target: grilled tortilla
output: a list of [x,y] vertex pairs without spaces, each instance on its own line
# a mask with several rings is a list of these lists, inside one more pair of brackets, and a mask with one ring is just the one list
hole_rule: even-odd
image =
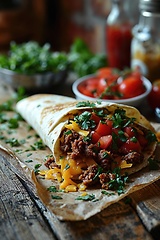
[[137,109],[129,106],[103,102],[97,102],[93,103],[87,102],[79,102],[72,98],[46,94],[38,94],[22,100],[17,104],[17,110],[29,124],[33,127],[53,153],[53,157],[48,159],[45,165],[50,169],[39,173],[45,176],[46,179],[51,179],[59,182],[59,188],[67,192],[74,192],[80,190],[85,190],[90,188],[102,188],[106,190],[116,190],[116,186],[112,184],[117,176],[122,178],[123,182],[123,176],[129,175],[139,171],[148,165],[148,159],[153,156],[157,143],[153,128],[149,122],[143,117]]

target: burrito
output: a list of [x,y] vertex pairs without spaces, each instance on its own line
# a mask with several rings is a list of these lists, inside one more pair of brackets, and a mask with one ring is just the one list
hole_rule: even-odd
[[148,160],[153,157],[157,145],[157,141],[154,129],[150,123],[136,108],[120,104],[99,101],[95,102],[83,101],[78,101],[72,98],[49,94],[38,94],[26,98],[18,102],[16,108],[23,118],[32,126],[53,154],[45,161],[46,171],[39,171],[39,174],[44,175],[45,179],[49,179],[57,182],[60,189],[66,192],[74,192],[85,191],[89,189],[101,189],[115,191],[121,191],[128,176],[140,171],[148,165]]

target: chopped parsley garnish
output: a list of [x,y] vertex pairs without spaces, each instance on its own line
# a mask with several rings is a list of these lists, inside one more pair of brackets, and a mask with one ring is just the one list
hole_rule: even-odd
[[119,138],[122,142],[126,142],[127,141],[127,137],[126,136],[122,130],[118,131],[118,134]]
[[31,159],[27,159],[29,160],[25,160],[25,162],[29,163],[34,161]]
[[72,134],[72,131],[70,130],[68,130],[64,132],[64,135],[67,135]]
[[50,192],[58,192],[60,190],[56,190],[58,189],[54,186],[50,186],[50,187],[46,189]]
[[61,196],[55,195],[50,196],[53,198],[51,199],[57,199],[58,200],[63,199]]
[[74,200],[78,200],[89,201],[93,201],[95,199],[95,195],[93,194],[87,194],[83,196],[79,196]]
[[156,135],[151,131],[149,129],[146,135],[146,139],[147,139],[149,143],[157,141]]
[[158,170],[160,168],[158,163],[155,159],[151,158],[148,159],[149,165],[149,169],[152,170]]
[[117,192],[119,195],[123,193],[124,193],[124,189],[125,185],[128,181],[128,175],[122,176],[120,174],[120,168],[115,168],[113,172],[111,173],[114,174],[115,174],[115,178],[109,181],[108,185],[108,189],[117,191]]
[[115,195],[115,193],[114,192],[110,192],[105,190],[102,190],[101,193],[105,195],[110,196]]
[[39,168],[43,165],[41,164],[37,164],[34,166],[34,170],[35,174],[38,174],[39,172]]
[[136,143],[138,141],[136,137],[134,136],[130,139],[132,143],[133,142]]
[[134,122],[135,120],[135,118],[129,118],[125,115],[126,111],[122,109],[116,109],[112,117],[113,122],[113,126],[116,128],[121,127],[125,127]]
[[94,177],[93,180],[93,181],[97,179],[100,174],[102,173],[103,169],[102,167],[98,166],[98,168],[97,172]]
[[67,163],[64,169],[65,170],[69,169],[70,167],[69,163],[68,165]]
[[76,104],[76,107],[93,107],[91,108],[96,107],[96,104],[92,102],[86,101],[82,101],[84,102],[80,102]]
[[42,139],[40,139],[33,144],[35,145],[31,145],[31,149],[34,151],[38,149],[43,150],[46,148],[46,147],[42,141]]
[[96,127],[96,125],[95,121],[91,119],[92,114],[90,112],[86,111],[84,112],[83,113],[79,115],[74,117],[74,121],[81,127],[81,129],[85,130],[92,129]]
[[11,147],[17,147],[21,145],[19,141],[15,138],[10,138],[12,139],[7,139],[6,138],[5,143],[10,144]]

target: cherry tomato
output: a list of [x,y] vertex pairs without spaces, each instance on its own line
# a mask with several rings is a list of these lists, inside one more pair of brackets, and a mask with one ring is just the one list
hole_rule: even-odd
[[148,97],[148,101],[151,107],[154,109],[157,107],[159,107],[160,109],[160,79],[159,79],[155,81],[154,81],[152,85],[152,89]]
[[105,78],[100,78],[97,86],[98,91],[101,93],[105,90],[108,86],[107,82]]
[[141,78],[137,77],[131,75],[126,78],[120,83],[118,88],[119,92],[121,92],[123,94],[123,98],[131,98],[139,95],[145,92],[145,88],[143,84],[143,80],[142,82]]
[[104,67],[97,70],[97,75],[101,78],[106,78],[104,77],[108,76],[112,75],[113,69],[108,67]]
[[91,78],[86,81],[82,83],[78,86],[78,90],[83,94],[90,97],[94,97],[94,93],[97,89],[97,82],[98,84],[97,78]]
[[108,136],[104,136],[100,137],[99,141],[98,142],[98,146],[102,149],[107,149],[110,145],[112,142],[112,136],[110,135],[106,135]]

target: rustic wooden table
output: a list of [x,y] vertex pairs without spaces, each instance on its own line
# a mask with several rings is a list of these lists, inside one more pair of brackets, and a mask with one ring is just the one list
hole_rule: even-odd
[[[60,221],[51,213],[46,209],[37,196],[34,187],[31,182],[28,181],[20,167],[15,164],[11,165],[9,159],[2,154],[0,154],[0,240],[42,240],[46,239],[77,240],[88,240],[92,239],[97,240],[123,240],[127,239],[134,240],[160,240],[160,180],[139,191],[134,193],[127,198],[111,206],[100,213],[84,221],[72,222],[64,222]],[[64,85],[53,90],[53,93],[62,94],[72,96],[71,85],[66,82]],[[147,114],[150,113],[147,108]],[[150,117],[154,117],[151,113]]]

